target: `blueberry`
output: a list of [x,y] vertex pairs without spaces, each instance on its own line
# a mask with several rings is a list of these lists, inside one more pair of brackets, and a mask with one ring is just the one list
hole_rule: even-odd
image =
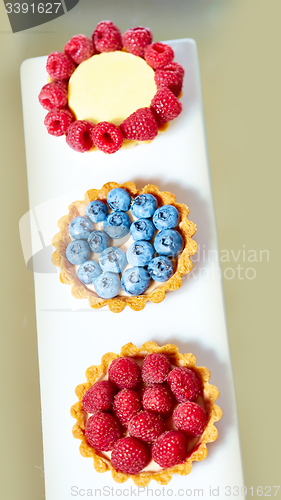
[[70,236],[74,239],[87,239],[92,231],[93,231],[94,227],[93,223],[86,217],[79,216],[77,217],[76,217],[70,222],[69,227],[69,232]]
[[125,212],[129,210],[131,202],[131,199],[129,195],[125,190],[126,189],[119,188],[115,188],[110,191],[109,192],[107,198],[107,202],[110,208],[114,211],[119,210],[119,211],[123,211]]
[[129,233],[131,222],[126,212],[119,211],[115,211],[108,215],[108,216],[105,220],[103,226],[104,231],[112,238],[119,239],[125,236]]
[[164,256],[158,256],[151,260],[149,264],[147,269],[150,276],[154,281],[160,282],[164,282],[171,278],[173,274],[173,267],[171,262],[169,258]]
[[150,220],[146,219],[139,219],[137,220],[131,224],[130,231],[132,237],[135,241],[140,240],[145,240],[149,241],[154,236],[155,232],[155,228],[153,224]]
[[177,209],[173,206],[171,205],[164,205],[156,210],[153,216],[153,222],[156,228],[159,230],[174,228],[178,225],[179,219],[179,213]]
[[89,219],[95,223],[101,222],[105,220],[108,214],[108,208],[106,204],[105,203],[98,200],[94,200],[87,205],[86,210],[86,214]]
[[108,234],[103,231],[98,230],[94,230],[90,235],[88,239],[88,243],[93,253],[100,253],[108,247],[110,246],[110,239],[108,235]]
[[133,267],[124,271],[121,278],[121,285],[125,292],[129,293],[131,295],[139,295],[143,293],[149,286],[151,282],[151,279],[148,273],[144,268],[140,267]]
[[96,278],[94,283],[96,292],[101,298],[108,299],[115,297],[119,293],[121,286],[120,280],[119,276],[113,273],[109,272],[105,272]]
[[156,252],[160,255],[164,255],[170,257],[176,257],[181,251],[183,247],[183,241],[182,237],[179,232],[172,229],[166,229],[159,232],[156,236],[154,241],[154,245]]
[[155,251],[153,247],[149,242],[145,241],[138,241],[129,246],[126,255],[128,262],[131,266],[138,266],[143,267],[147,266],[150,261],[154,257]]
[[114,247],[109,247],[103,251],[100,256],[99,261],[100,266],[102,270],[114,273],[121,273],[126,265],[127,263],[126,257],[124,253],[120,248]]
[[83,240],[75,240],[71,242],[67,245],[66,252],[66,257],[70,263],[74,265],[78,265],[82,264],[89,259],[90,254],[91,252],[89,246],[87,242]]
[[83,283],[87,285],[89,284],[93,284],[95,279],[102,273],[102,271],[98,263],[92,260],[87,260],[87,261],[80,265],[77,273],[79,280]]
[[137,196],[133,202],[131,206],[131,209],[134,216],[138,218],[150,218],[154,213],[157,208],[158,204],[157,200],[153,195],[149,194],[142,194],[138,196]]

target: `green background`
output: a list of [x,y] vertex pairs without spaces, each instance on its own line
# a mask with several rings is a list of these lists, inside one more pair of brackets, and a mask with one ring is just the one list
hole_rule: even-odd
[[[224,286],[237,399],[246,485],[250,487],[280,485],[280,348],[280,265],[277,258],[280,246],[280,173],[280,32],[281,0],[142,0],[93,2],[81,0],[77,7],[57,20],[17,34],[12,34],[3,4],[0,4],[1,118],[1,242],[0,251],[2,267],[1,286],[1,470],[3,474],[0,496],[6,499],[37,500],[44,497],[42,446],[33,275],[25,266],[21,250],[18,228],[19,219],[29,208],[22,118],[19,70],[22,60],[61,50],[68,39],[81,31],[90,36],[96,24],[103,19],[112,19],[123,32],[131,26],[146,25],[152,29],[155,40],[191,37],[198,43],[206,126],[220,249],[241,254],[237,262],[230,256],[231,262],[222,263],[224,269],[241,265],[244,269],[231,280],[229,270],[224,279]],[[256,251],[269,250],[269,263],[264,255],[262,262],[243,262],[242,249]],[[245,279],[246,267],[255,268],[256,279]]]

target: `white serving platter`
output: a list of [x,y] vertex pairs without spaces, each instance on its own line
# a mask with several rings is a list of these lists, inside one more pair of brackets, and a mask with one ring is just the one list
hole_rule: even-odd
[[[220,267],[219,252],[204,125],[198,56],[195,42],[190,39],[168,41],[175,51],[175,60],[184,66],[186,72],[182,98],[183,112],[169,127],[150,144],[119,151],[111,156],[98,152],[82,154],[76,153],[67,146],[64,138],[55,138],[47,134],[43,121],[46,113],[39,105],[37,97],[46,80],[46,56],[27,60],[21,66],[21,76],[30,212],[21,221],[20,227],[25,258],[29,267],[31,255],[35,256],[34,271],[41,392],[46,500],[68,500],[76,496],[118,496],[122,498],[130,496],[148,496],[148,488],[138,490],[131,480],[123,484],[114,483],[110,473],[98,474],[94,469],[92,460],[84,458],[79,453],[79,441],[72,437],[71,429],[74,422],[70,415],[70,407],[77,399],[74,392],[76,386],[85,381],[85,371],[90,365],[99,364],[102,354],[109,351],[118,352],[123,344],[132,342],[139,346],[145,341],[153,340],[161,344],[176,343],[182,352],[191,352],[197,357],[197,364],[206,366],[212,371],[210,382],[219,387],[221,395],[217,402],[222,408],[225,416],[216,424],[219,431],[218,441],[208,444],[209,454],[203,462],[193,464],[192,473],[185,477],[174,475],[170,483],[164,487],[153,481],[148,485],[154,495],[179,496],[229,496],[229,488],[243,487],[243,476],[236,405]],[[179,290],[168,294],[161,304],[148,303],[143,311],[135,312],[126,307],[121,314],[111,313],[107,308],[92,310],[86,301],[79,302],[71,298],[70,287],[61,284],[56,270],[50,263],[52,237],[57,233],[57,220],[67,213],[69,203],[84,198],[84,193],[91,188],[99,188],[108,181],[124,182],[133,180],[139,188],[148,183],[157,184],[161,190],[173,191],[179,202],[186,203],[190,209],[189,218],[197,224],[198,230],[194,238],[199,243],[199,251],[193,258],[194,268]],[[28,223],[31,219],[31,249],[28,244]]]

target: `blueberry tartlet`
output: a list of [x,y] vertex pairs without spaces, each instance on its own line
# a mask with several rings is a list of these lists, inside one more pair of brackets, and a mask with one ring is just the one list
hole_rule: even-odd
[[139,348],[130,343],[122,347],[120,355],[109,353],[103,355],[100,366],[92,366],[86,370],[87,382],[77,386],[76,393],[79,400],[71,407],[71,414],[76,420],[73,430],[73,436],[81,441],[80,452],[82,456],[93,458],[96,472],[111,471],[114,481],[122,483],[131,478],[137,486],[147,486],[152,478],[161,484],[167,484],[175,473],[187,476],[191,471],[193,461],[201,461],[207,457],[207,444],[216,440],[219,435],[214,423],[222,418],[222,409],[214,403],[219,396],[219,390],[214,386],[209,384],[210,372],[206,367],[197,367],[195,357],[191,354],[180,354],[176,345],[168,344],[161,347],[153,342],[146,342]]
[[164,300],[166,291],[175,291],[182,285],[182,276],[190,272],[193,266],[190,258],[197,250],[197,244],[192,238],[196,231],[196,225],[187,218],[189,211],[186,205],[177,202],[173,193],[159,191],[158,186],[148,185],[139,191],[131,181],[122,185],[110,181],[99,190],[92,189],[86,192],[84,201],[76,201],[70,205],[68,214],[60,219],[58,223],[60,230],[52,242],[55,249],[52,260],[55,265],[61,268],[60,279],[62,283],[71,285],[72,295],[78,299],[87,298],[91,307],[97,309],[107,305],[112,312],[121,312],[128,304],[134,311],[142,310],[148,301],[158,303]]
[[158,131],[164,131],[170,121],[178,117],[182,110],[182,105],[179,100],[183,83],[184,68],[174,60],[174,50],[167,44],[158,42],[154,43],[151,29],[144,27],[130,28],[122,35],[118,27],[111,21],[102,21],[96,27],[91,38],[80,34],[74,36],[65,44],[63,52],[53,52],[48,57],[46,67],[49,82],[40,90],[39,102],[48,112],[44,121],[48,133],[56,137],[65,136],[66,142],[74,151],[82,153],[93,150],[99,150],[109,154],[117,152],[121,147],[150,142],[157,136]]

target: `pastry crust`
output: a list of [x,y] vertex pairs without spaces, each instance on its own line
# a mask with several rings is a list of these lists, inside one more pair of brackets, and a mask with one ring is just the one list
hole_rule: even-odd
[[[103,185],[101,189],[92,189],[86,192],[84,201],[77,201],[72,203],[69,207],[69,213],[58,221],[58,226],[60,230],[54,237],[52,241],[55,251],[52,257],[53,264],[61,268],[60,281],[65,284],[71,285],[72,295],[78,299],[88,298],[89,304],[93,309],[99,309],[107,305],[111,311],[117,313],[122,311],[127,305],[132,309],[136,311],[142,310],[148,301],[159,303],[164,300],[166,291],[173,291],[179,289],[182,283],[182,276],[190,272],[193,266],[190,257],[196,253],[197,249],[197,244],[192,238],[196,231],[196,225],[187,219],[189,209],[185,204],[177,203],[175,195],[167,191],[160,191],[156,185],[146,185],[143,189],[138,190],[133,182],[127,182],[123,184],[119,184],[114,182],[110,182]],[[93,291],[89,289],[79,280],[75,271],[75,267],[66,259],[66,250],[67,246],[71,240],[68,230],[68,226],[73,219],[78,216],[85,213],[85,208],[91,201],[96,200],[106,202],[108,192],[117,187],[124,188],[133,199],[140,194],[147,193],[154,195],[157,198],[159,207],[166,204],[174,205],[178,209],[180,216],[180,221],[177,229],[183,237],[184,243],[184,249],[177,259],[176,270],[172,277],[160,286],[148,293],[137,296],[118,296],[112,299],[102,299]]]
[[182,463],[173,467],[155,472],[146,471],[135,475],[118,472],[112,465],[110,460],[97,451],[88,444],[85,437],[85,428],[87,415],[82,406],[82,399],[87,390],[97,381],[105,375],[112,360],[119,357],[119,355],[110,352],[102,356],[101,364],[89,367],[86,372],[87,382],[78,385],[75,392],[80,400],[71,407],[71,416],[77,420],[73,428],[73,436],[77,439],[81,439],[80,452],[83,457],[89,457],[93,458],[95,470],[101,473],[110,470],[113,478],[118,483],[122,483],[131,478],[137,486],[147,486],[152,479],[163,485],[168,484],[174,473],[185,476],[191,472],[193,461],[200,461],[205,459],[207,455],[207,448],[206,444],[215,441],[219,435],[214,423],[222,418],[222,410],[215,402],[219,396],[219,391],[217,387],[209,384],[210,372],[206,367],[196,367],[196,359],[193,354],[180,354],[176,345],[171,344],[167,344],[161,347],[154,342],[150,341],[145,343],[139,348],[130,342],[121,348],[120,355],[124,357],[131,357],[142,358],[151,353],[161,353],[165,355],[173,365],[192,368],[201,381],[203,389],[202,393],[208,416],[208,423],[200,439],[200,442],[189,457]]

